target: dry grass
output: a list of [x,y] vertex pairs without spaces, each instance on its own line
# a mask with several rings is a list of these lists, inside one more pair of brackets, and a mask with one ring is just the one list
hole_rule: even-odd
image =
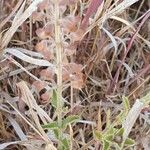
[[1,0],[0,5],[0,69],[0,149],[29,150],[56,150],[121,150],[125,149],[150,150],[150,43],[150,26],[149,22],[150,16],[150,3],[146,0],[141,1],[137,0],[75,0],[77,1],[69,0],[25,0]]

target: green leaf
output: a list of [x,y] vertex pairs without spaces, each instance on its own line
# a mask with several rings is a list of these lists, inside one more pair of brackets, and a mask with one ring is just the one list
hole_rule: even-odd
[[121,123],[125,120],[126,116],[125,111],[121,110],[121,111],[117,117],[116,116],[117,124],[118,125],[123,124]]
[[59,137],[59,129],[57,128],[53,130],[56,138],[58,139]]
[[145,105],[149,105],[150,101],[150,91],[147,95],[140,99],[140,101],[144,103]]
[[113,133],[112,135],[107,135],[105,136],[105,140],[112,142],[112,141],[114,137]]
[[103,150],[110,150],[110,143],[108,141],[104,140],[103,143]]
[[116,130],[114,127],[109,127],[105,132],[105,134],[106,136],[115,134]]
[[57,94],[56,90],[53,90],[53,93],[51,103],[54,108],[57,108]]
[[66,139],[68,138],[63,138],[65,139],[61,140],[62,144],[64,148],[62,149],[66,150],[69,150],[69,142],[70,144],[69,140]]
[[79,120],[79,116],[75,115],[71,115],[73,116],[69,116],[62,121],[62,128],[66,128],[67,126],[68,125],[75,122]]
[[133,139],[129,138],[127,138],[124,144],[125,145],[130,146],[135,144],[135,141]]
[[129,99],[127,97],[123,96],[123,104],[125,111],[126,115],[130,109]]
[[101,133],[99,131],[95,130],[93,133],[95,138],[96,138],[96,140],[102,141],[103,137]]
[[120,128],[120,130],[119,128],[115,135],[120,136],[122,136],[124,132],[124,128]]
[[106,128],[109,128],[110,124],[111,124],[110,119],[111,114],[110,116],[111,112],[109,108],[106,113]]
[[58,129],[59,127],[57,122],[51,122],[53,123],[49,123],[45,125],[42,125],[43,128],[54,129]]

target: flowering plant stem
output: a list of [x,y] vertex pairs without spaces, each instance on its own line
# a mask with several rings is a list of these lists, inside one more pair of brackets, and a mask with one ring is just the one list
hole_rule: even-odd
[[[56,48],[56,52],[57,68],[57,113],[58,123],[60,127],[62,124],[62,106],[63,108],[62,103],[62,51],[61,36],[60,21],[59,23],[60,19],[59,2],[60,1],[56,0],[54,6],[55,12],[54,16],[55,14],[55,36]],[[59,135],[59,139],[62,139],[62,132],[60,128]],[[60,144],[59,145],[60,147]]]

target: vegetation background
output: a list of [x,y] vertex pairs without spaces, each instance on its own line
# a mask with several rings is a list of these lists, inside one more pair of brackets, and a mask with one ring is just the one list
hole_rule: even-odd
[[147,0],[47,0],[0,0],[0,150],[56,150],[133,150],[150,150],[150,56],[150,2]]

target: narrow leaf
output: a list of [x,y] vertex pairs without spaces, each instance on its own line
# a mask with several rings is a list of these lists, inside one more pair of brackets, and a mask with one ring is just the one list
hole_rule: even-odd
[[72,116],[68,116],[68,117],[64,119],[62,124],[63,128],[66,128],[67,126],[68,125],[75,122],[79,120],[79,116],[74,115]]
[[56,90],[53,90],[53,94],[52,98],[51,103],[54,108],[57,108],[57,95]]
[[104,140],[103,143],[103,150],[110,150],[110,143],[108,141]]
[[141,111],[144,105],[140,100],[136,100],[135,104],[133,106],[126,117],[126,118],[123,123],[124,132],[123,137],[124,140],[126,140],[129,134],[130,133],[133,126]]
[[53,122],[45,125],[42,125],[43,128],[56,129],[60,128],[59,127],[57,122]]
[[118,130],[115,135],[120,136],[122,136],[124,131],[124,128],[122,128]]
[[65,138],[61,141],[63,145],[65,150],[69,150],[69,140],[66,138]]
[[123,105],[126,113],[128,113],[128,112],[130,109],[129,99],[127,97],[123,96]]
[[103,136],[99,131],[95,130],[94,132],[94,136],[96,139],[97,140],[102,141]]
[[135,144],[135,141],[133,139],[129,138],[127,138],[124,144],[130,146]]

